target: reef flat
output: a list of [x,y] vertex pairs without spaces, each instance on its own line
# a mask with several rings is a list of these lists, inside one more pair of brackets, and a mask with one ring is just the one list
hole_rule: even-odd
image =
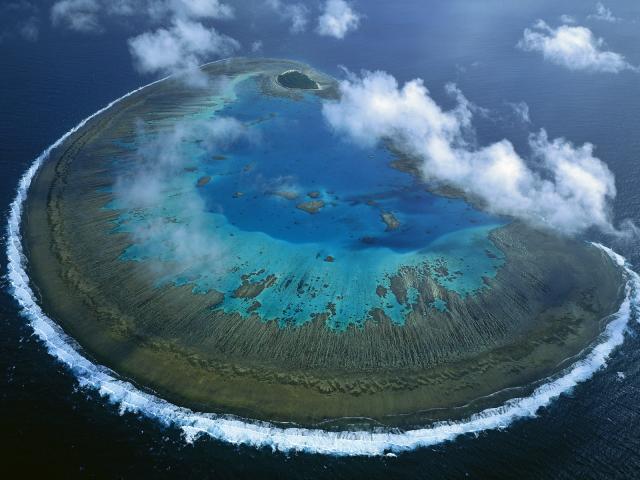
[[[43,306],[94,358],[175,402],[197,408],[278,421],[339,427],[352,422],[405,426],[455,416],[502,401],[514,386],[524,389],[557,370],[598,336],[606,316],[616,310],[621,300],[622,275],[607,256],[591,245],[486,214],[454,196],[435,195],[412,174],[392,167],[399,159],[383,147],[361,152],[322,131],[321,104],[338,96],[335,81],[307,66],[289,61],[237,59],[204,67],[212,81],[209,88],[193,90],[172,79],[152,85],[95,118],[61,145],[34,179],[27,202],[24,230],[32,277],[41,294]],[[277,76],[291,70],[305,73],[319,88],[306,91],[281,86]],[[162,172],[152,167],[166,150],[172,153]],[[232,127],[236,141],[227,141]]]

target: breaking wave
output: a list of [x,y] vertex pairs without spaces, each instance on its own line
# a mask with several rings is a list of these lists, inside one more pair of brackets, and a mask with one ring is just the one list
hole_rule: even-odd
[[267,423],[208,413],[197,412],[173,404],[137,388],[106,367],[93,363],[83,355],[77,345],[39,306],[26,271],[27,261],[22,246],[20,229],[24,203],[33,177],[52,151],[89,121],[115,104],[146,87],[142,87],[121,97],[82,121],[39,155],[20,180],[16,196],[11,205],[7,228],[8,279],[11,292],[20,306],[22,315],[45,345],[49,353],[72,370],[81,386],[97,390],[100,394],[119,406],[121,412],[138,412],[163,423],[181,428],[189,442],[203,434],[225,442],[271,448],[282,452],[299,451],[347,456],[391,454],[450,441],[461,435],[505,428],[518,419],[535,417],[538,411],[562,394],[567,392],[605,366],[612,351],[623,343],[625,332],[640,303],[640,277],[625,264],[625,259],[603,245],[595,244],[609,255],[624,271],[626,278],[626,295],[620,309],[608,319],[608,324],[596,343],[584,357],[557,375],[549,378],[526,397],[511,399],[499,407],[486,409],[463,420],[436,422],[425,428],[403,431],[329,431],[305,428],[285,428]]

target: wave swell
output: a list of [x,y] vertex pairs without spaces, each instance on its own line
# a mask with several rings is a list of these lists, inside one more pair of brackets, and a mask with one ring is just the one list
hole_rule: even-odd
[[624,271],[626,278],[626,295],[619,311],[612,315],[598,341],[584,357],[557,375],[549,378],[526,397],[511,399],[499,407],[486,409],[463,420],[438,422],[424,428],[404,431],[348,431],[332,432],[319,429],[299,428],[284,428],[267,423],[208,413],[196,412],[170,403],[119,378],[117,374],[106,367],[93,363],[84,356],[77,345],[39,306],[27,273],[27,259],[24,254],[20,229],[24,203],[33,177],[52,151],[89,121],[119,102],[152,84],[127,93],[82,121],[39,155],[21,178],[8,216],[7,235],[8,279],[11,293],[19,304],[21,313],[51,355],[64,364],[72,371],[81,386],[94,389],[111,402],[119,405],[121,413],[128,411],[140,413],[163,423],[180,427],[189,443],[203,434],[225,442],[270,448],[284,452],[299,451],[346,456],[391,454],[450,441],[461,435],[505,428],[518,419],[535,417],[540,409],[548,405],[559,396],[592,377],[594,373],[604,367],[612,351],[623,343],[625,332],[630,321],[637,313],[640,302],[640,277],[627,266],[624,258],[603,245],[595,244],[609,255]]

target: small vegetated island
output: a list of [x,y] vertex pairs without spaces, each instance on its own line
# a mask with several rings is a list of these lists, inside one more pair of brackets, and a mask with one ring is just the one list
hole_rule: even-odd
[[320,88],[319,84],[307,75],[297,70],[289,70],[278,75],[277,80],[280,85],[290,89],[315,90]]
[[94,118],[56,148],[31,185],[23,227],[32,280],[40,292],[43,308],[96,360],[179,405],[277,422],[340,429],[360,425],[405,427],[460,417],[530,391],[537,381],[557,372],[597,338],[607,316],[617,310],[623,297],[621,272],[603,251],[583,241],[562,237],[480,211],[459,196],[440,196],[412,173],[411,165],[382,146],[366,149],[336,137],[322,118],[322,103],[335,101],[339,94],[335,80],[300,63],[278,60],[234,59],[204,66],[211,87],[195,90],[172,78],[141,90]]

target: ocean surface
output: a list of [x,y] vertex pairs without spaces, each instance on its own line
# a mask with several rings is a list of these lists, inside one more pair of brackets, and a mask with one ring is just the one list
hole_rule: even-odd
[[[217,478],[552,478],[634,478],[640,476],[640,343],[637,324],[632,323],[623,346],[615,351],[606,368],[540,412],[538,418],[518,421],[501,430],[460,437],[454,441],[392,457],[341,458],[298,453],[282,454],[268,448],[236,447],[206,437],[186,444],[181,431],[129,412],[124,414],[93,391],[79,388],[73,374],[51,358],[22,318],[4,280],[0,298],[0,425],[5,436],[1,456],[4,469],[72,476],[115,477],[135,476]],[[569,71],[515,48],[524,28],[540,17],[555,26],[561,14],[573,14],[606,40],[609,49],[623,53],[632,64],[640,65],[640,7],[633,1],[609,2],[615,14],[629,21],[612,23],[585,20],[595,7],[589,2],[477,2],[473,1],[425,2],[419,0],[394,2],[369,1],[358,6],[366,16],[359,30],[340,42],[308,33],[293,37],[278,19],[255,14],[247,1],[237,3],[241,22],[228,23],[224,31],[247,45],[262,39],[263,55],[304,61],[339,78],[341,65],[353,71],[383,69],[402,81],[422,77],[436,100],[444,106],[452,103],[443,86],[453,80],[470,100],[488,112],[475,118],[479,144],[507,138],[526,155],[528,134],[544,127],[552,138],[562,136],[576,143],[591,142],[616,176],[618,194],[614,207],[615,218],[640,221],[640,139],[640,84],[636,73],[596,74]],[[113,24],[105,33],[87,38],[52,28],[44,22],[37,43],[6,37],[0,44],[0,213],[5,219],[20,177],[41,151],[84,118],[126,92],[154,79],[140,76],[132,67],[125,39],[138,32],[135,25]],[[633,265],[640,265],[638,243],[611,245]],[[525,101],[530,108],[531,124],[520,121],[509,104]],[[0,263],[4,279],[6,258]]]

